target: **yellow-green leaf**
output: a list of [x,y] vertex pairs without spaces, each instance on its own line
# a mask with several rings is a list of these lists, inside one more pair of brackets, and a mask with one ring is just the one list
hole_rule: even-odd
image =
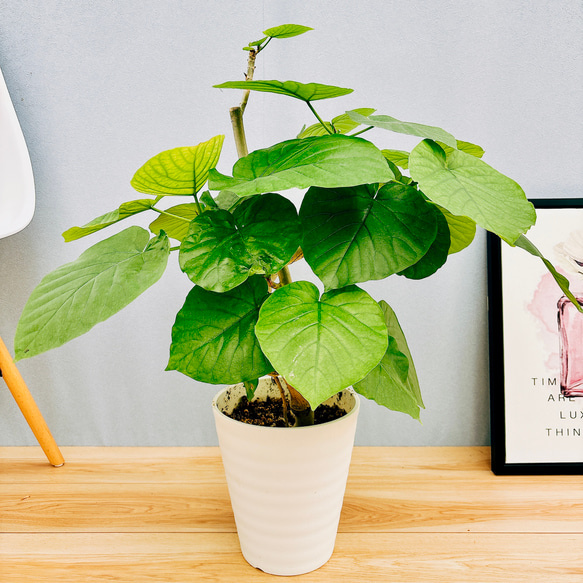
[[207,141],[191,147],[181,147],[164,151],[147,161],[135,174],[131,182],[132,187],[140,192],[156,195],[193,195],[202,189],[208,178],[209,170],[215,167],[219,159],[224,139],[224,135],[218,135]]
[[168,209],[155,220],[149,226],[151,232],[157,234],[162,230],[170,237],[179,241],[182,241],[188,233],[190,222],[199,214],[196,203],[189,203],[174,206]]
[[154,201],[150,199],[141,199],[124,203],[117,209],[101,216],[80,227],[75,226],[69,229],[62,234],[66,242],[73,241],[103,229],[124,219],[152,208]]

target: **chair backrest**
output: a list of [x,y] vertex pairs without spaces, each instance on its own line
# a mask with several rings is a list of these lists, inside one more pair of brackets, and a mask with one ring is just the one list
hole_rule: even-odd
[[0,70],[0,239],[18,232],[28,225],[34,215],[35,199],[35,189],[31,163],[24,137],[3,76]]

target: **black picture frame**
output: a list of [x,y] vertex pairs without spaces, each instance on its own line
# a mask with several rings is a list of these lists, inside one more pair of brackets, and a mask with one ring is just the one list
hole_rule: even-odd
[[[531,294],[540,293],[540,285],[533,291],[529,278],[520,278],[521,270],[516,268],[517,261],[528,262],[528,270],[536,260],[546,273],[543,262],[520,249],[513,249],[488,232],[487,241],[488,275],[488,300],[491,446],[491,470],[498,475],[548,475],[583,474],[583,396],[564,398],[564,402],[559,401],[562,390],[560,381],[556,395],[557,377],[536,372],[525,370],[524,380],[515,373],[522,363],[525,349],[521,342],[512,342],[516,337],[516,328],[523,321],[519,316],[514,324],[512,308],[518,304],[508,296],[524,294],[526,299]],[[583,198],[567,199],[531,199],[537,211],[537,224],[526,235],[538,248],[537,241],[541,237],[548,242],[553,238],[556,223],[557,244],[566,237],[573,221],[583,229]],[[521,411],[516,407],[517,395],[526,395],[525,385],[533,381],[532,392],[525,401],[533,394],[538,402],[535,412],[527,410]],[[565,420],[565,413],[572,415],[573,407],[579,407],[576,415],[582,417],[575,423],[574,419]],[[524,339],[528,347],[529,337],[534,343],[536,334],[525,331]],[[552,330],[547,326],[544,332],[548,344]],[[550,295],[544,309],[550,315]],[[541,253],[554,264],[553,257],[549,257],[540,247]],[[561,362],[563,350],[559,347],[557,356]],[[513,444],[516,439],[522,443],[517,449]],[[559,424],[572,422],[570,429]],[[517,254],[522,253],[520,260],[516,254],[508,258],[508,253]],[[561,382],[561,365],[557,373]],[[543,391],[547,380],[547,396]],[[557,323],[557,339],[560,334]],[[538,418],[536,411],[542,412]],[[547,405],[542,404],[546,397]],[[541,364],[540,370],[546,368]]]

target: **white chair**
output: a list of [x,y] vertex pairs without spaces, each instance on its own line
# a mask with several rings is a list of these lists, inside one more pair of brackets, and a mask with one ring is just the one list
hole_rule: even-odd
[[[31,163],[25,141],[1,71],[0,72],[0,239],[16,233],[26,227],[32,219],[35,203],[35,190]],[[57,467],[64,465],[64,459],[44,419],[4,343],[0,336],[0,374],[4,379],[14,398],[50,463]]]

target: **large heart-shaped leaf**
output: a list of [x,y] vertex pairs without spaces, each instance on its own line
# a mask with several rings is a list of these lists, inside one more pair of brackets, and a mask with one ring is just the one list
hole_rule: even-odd
[[141,199],[123,203],[117,209],[101,216],[80,227],[73,227],[61,234],[66,242],[76,240],[105,228],[124,219],[152,208],[154,201],[150,199]]
[[224,139],[224,135],[218,135],[205,142],[192,147],[180,147],[162,152],[149,160],[136,172],[131,182],[134,189],[140,192],[157,195],[193,195],[199,191],[207,181],[209,170],[215,167],[219,159]]
[[307,399],[314,408],[335,393],[358,381],[378,364],[386,350],[388,341],[387,331],[382,312],[378,305],[367,293],[355,286],[351,286],[325,293],[320,299],[318,289],[313,284],[305,281],[297,281],[276,290],[262,306],[256,328],[256,334],[266,355],[279,373]]
[[424,140],[414,148],[409,157],[409,165],[412,178],[419,183],[420,188],[429,198],[455,215],[467,216],[479,225],[512,243],[532,226],[536,219],[536,212],[533,206],[527,199],[521,187],[515,182],[476,157],[454,149],[447,155],[439,145],[430,140]]
[[436,141],[440,141],[454,148],[457,148],[457,141],[450,133],[438,127],[408,122],[404,122],[392,117],[384,115],[370,116],[366,116],[362,115],[355,110],[347,111],[347,115],[355,122],[388,130],[393,132],[425,138],[429,138]]
[[316,83],[311,83],[305,84],[293,81],[287,81],[283,82],[276,80],[251,80],[247,81],[232,81],[213,86],[222,89],[228,88],[235,89],[248,90],[280,94],[295,98],[303,101],[308,102],[342,96],[353,92],[352,89]]
[[219,292],[227,291],[239,285],[253,274],[273,274],[284,267],[301,244],[299,220],[294,204],[277,193],[268,193],[247,199],[231,213],[220,209],[206,211],[191,222],[189,233],[181,245],[179,260],[182,269],[192,281],[208,290]]
[[199,381],[215,384],[227,384],[254,380],[274,370],[262,352],[254,330],[260,307],[267,297],[267,284],[261,276],[251,277],[237,288],[221,294],[207,291],[196,285],[189,293],[182,308],[178,313],[172,331],[172,342],[167,370],[176,370]]
[[340,135],[325,136],[291,140],[280,143],[270,148],[255,151],[237,161],[233,168],[233,177],[225,176],[213,169],[209,176],[209,189],[214,190],[228,190],[240,196],[246,196],[294,188],[306,188],[312,186],[318,186],[330,188],[376,182],[386,182],[395,178],[381,153],[373,144],[360,138]]
[[389,342],[387,350],[380,363],[362,380],[354,384],[354,389],[360,394],[375,401],[379,404],[392,410],[408,414],[415,419],[420,419],[420,407],[424,408],[416,372],[406,340],[395,314],[391,307],[385,302],[381,300],[380,305],[382,309],[389,334]]
[[163,229],[169,237],[181,241],[187,236],[190,223],[199,213],[198,205],[194,203],[186,203],[168,208],[156,219],[149,225],[151,232],[158,234]]
[[419,261],[399,273],[401,275],[411,279],[422,279],[428,277],[433,274],[446,263],[448,257],[451,241],[449,226],[445,216],[435,206],[435,213],[437,224],[437,233],[435,238],[428,250]]
[[18,325],[15,340],[16,359],[28,358],[64,344],[88,331],[94,326],[120,311],[160,278],[165,269],[169,252],[168,237],[163,233],[149,241],[149,232],[139,227],[133,226],[89,248],[77,260],[62,266],[44,277],[28,299]]
[[435,239],[437,231],[437,210],[421,196],[414,187],[392,182],[382,186],[370,184],[352,188],[334,189],[311,188],[306,194],[300,210],[300,218],[304,232],[303,251],[307,262],[325,285],[327,289],[336,288],[373,279],[381,279],[407,268],[421,259]]
[[301,25],[293,24],[286,24],[273,27],[268,29],[262,32],[268,37],[275,38],[288,38],[300,35],[305,33],[313,29],[309,27]]
[[[359,123],[354,121],[345,113],[332,119],[331,122],[325,122],[326,128],[321,123],[317,123],[305,128],[298,134],[297,138],[304,138],[314,136],[320,136],[332,133],[346,134],[360,125]],[[362,108],[354,110],[354,111],[362,115],[371,115],[375,110],[371,108]]]

